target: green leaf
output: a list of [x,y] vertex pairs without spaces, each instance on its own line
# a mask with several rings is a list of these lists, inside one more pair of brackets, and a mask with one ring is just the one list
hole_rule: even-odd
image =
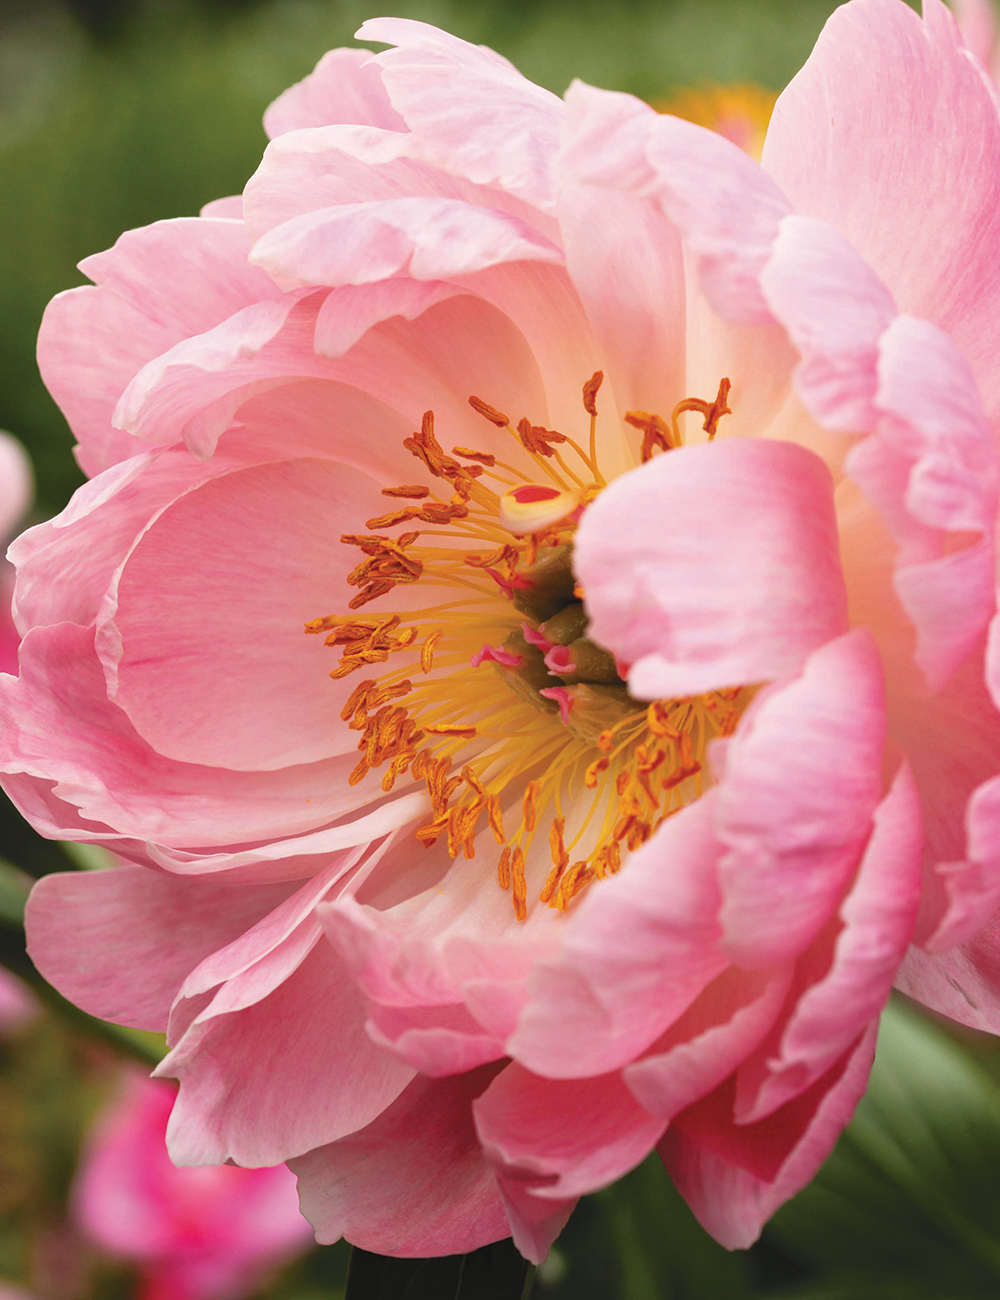
[[518,1252],[509,1238],[468,1254],[420,1259],[406,1259],[382,1256],[355,1248],[352,1251],[344,1300],[526,1300],[531,1288],[533,1270]]
[[25,907],[33,879],[5,859],[0,858],[0,923],[17,928],[23,927]]
[[769,1231],[799,1257],[841,1273],[846,1269],[883,1279],[907,1279],[913,1295],[939,1297],[996,1296],[1000,1289],[1000,1091],[987,1073],[949,1036],[900,1000],[884,1013],[873,1078],[849,1128],[815,1181],[777,1215]]
[[619,1285],[616,1296],[623,1300],[741,1300],[751,1294],[747,1257],[726,1251],[705,1232],[671,1182],[655,1151],[644,1163],[598,1197],[610,1216],[619,1262]]

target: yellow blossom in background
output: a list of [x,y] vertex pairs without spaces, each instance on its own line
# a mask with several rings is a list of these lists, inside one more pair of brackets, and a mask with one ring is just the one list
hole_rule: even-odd
[[753,83],[710,84],[682,89],[668,99],[654,101],[652,106],[660,112],[674,115],[711,129],[726,137],[756,159],[760,158],[767,128],[777,97],[775,92]]

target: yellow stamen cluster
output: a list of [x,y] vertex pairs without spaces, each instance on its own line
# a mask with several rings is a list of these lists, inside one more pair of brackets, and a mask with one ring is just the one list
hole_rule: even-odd
[[[700,792],[706,744],[715,736],[729,734],[746,702],[747,692],[738,690],[643,706],[627,697],[624,685],[570,685],[557,690],[558,705],[520,668],[523,656],[511,649],[491,652],[499,672],[473,668],[469,660],[484,646],[522,646],[540,661],[540,653],[519,638],[526,619],[536,627],[544,619],[529,612],[537,562],[572,545],[576,515],[526,536],[514,537],[500,525],[498,507],[504,487],[532,484],[525,472],[490,453],[456,446],[448,456],[435,436],[433,412],[403,444],[449,492],[446,497],[419,483],[382,489],[385,496],[414,502],[366,522],[367,534],[344,534],[341,540],[364,556],[346,581],[359,590],[348,605],[353,611],[405,584],[452,587],[459,598],[422,609],[373,618],[333,615],[306,624],[309,633],[327,633],[325,644],[340,649],[341,660],[330,676],[338,680],[404,653],[407,665],[361,681],[345,702],[341,717],[358,734],[359,759],[348,780],[354,786],[379,769],[387,793],[403,775],[424,783],[431,802],[431,818],[415,835],[427,847],[444,838],[451,856],[472,859],[483,821],[500,847],[497,878],[521,921],[528,915],[527,854],[547,810],[551,868],[538,899],[562,911],[592,882],[621,870],[624,850],[634,851],[668,818]],[[605,485],[596,460],[597,396],[603,377],[598,371],[583,387],[583,404],[591,423],[589,455],[571,436],[520,420],[515,429],[506,414],[476,396],[469,399],[473,410],[498,428],[505,428],[534,465],[569,500],[586,504]],[[641,460],[680,445],[679,415],[697,410],[711,439],[728,407],[729,380],[723,380],[714,403],[689,398],[675,406],[669,425],[657,416],[631,411],[626,420],[644,431]],[[378,531],[420,521],[424,527],[389,539]],[[504,827],[503,809],[520,809],[519,826],[510,834]],[[568,467],[557,447],[577,455],[579,472]],[[564,804],[573,811],[569,832]]]

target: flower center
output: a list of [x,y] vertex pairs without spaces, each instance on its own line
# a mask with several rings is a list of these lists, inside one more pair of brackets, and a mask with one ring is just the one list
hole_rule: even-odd
[[[515,429],[505,414],[475,396],[469,399],[474,410],[515,439],[547,481],[539,483],[490,452],[455,446],[448,456],[436,438],[432,411],[404,445],[448,491],[417,484],[386,488],[382,495],[411,502],[366,522],[367,533],[340,537],[364,557],[346,580],[359,591],[348,604],[353,612],[405,585],[445,588],[449,600],[379,616],[331,615],[305,625],[342,652],[333,679],[403,661],[359,682],[345,704],[341,717],[359,736],[360,758],[349,779],[354,786],[380,768],[386,793],[406,774],[425,783],[432,803],[432,819],[415,833],[426,847],[443,838],[452,857],[474,858],[477,836],[485,823],[498,844],[497,882],[511,893],[517,919],[527,918],[526,854],[545,823],[552,865],[538,898],[562,911],[593,881],[621,869],[623,848],[633,852],[661,823],[701,793],[706,746],[713,737],[730,734],[750,696],[746,687],[645,704],[630,697],[615,657],[588,637],[583,595],[573,574],[573,542],[579,517],[606,483],[598,462],[596,397],[604,376],[598,371],[583,387],[583,406],[590,419],[589,446],[522,419]],[[729,380],[723,379],[714,403],[685,398],[666,422],[655,414],[628,411],[625,421],[643,432],[640,460],[681,445],[679,415],[688,410],[702,415],[710,440],[728,409]],[[424,526],[387,538],[382,531],[415,523]]]

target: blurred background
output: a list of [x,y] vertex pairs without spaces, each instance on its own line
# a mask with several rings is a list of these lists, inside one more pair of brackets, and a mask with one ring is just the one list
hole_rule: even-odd
[[[834,3],[823,0],[391,0],[64,0],[0,0],[0,424],[27,447],[36,471],[35,519],[57,513],[82,480],[71,456],[72,437],[36,373],[34,344],[41,313],[52,294],[83,281],[75,263],[114,242],[122,230],[166,217],[196,213],[206,201],[241,190],[264,149],[261,112],[282,89],[307,73],[326,49],[349,42],[363,19],[385,12],[426,20],[501,51],[527,75],[561,94],[573,76],[638,95],[722,130],[753,151],[774,97],[806,57]],[[29,983],[0,976],[0,1300],[310,1300],[343,1296],[348,1252],[343,1245],[316,1249],[298,1216],[288,1171],[174,1170],[165,1159],[163,1130],[172,1085],[144,1081],[162,1048],[156,1036],[112,1030],[74,1011],[38,982],[23,954],[20,920],[30,875],[97,865],[76,848],[43,842],[6,805],[0,815],[0,875],[0,957]],[[815,1183],[780,1213],[752,1251],[729,1256],[702,1233],[654,1160],[580,1206],[534,1283],[535,1300],[957,1300],[1000,1295],[1000,1059],[994,1040],[927,1021],[901,1002],[888,1009],[873,1084],[853,1124]],[[429,1273],[407,1296],[470,1300],[481,1291],[447,1289]]]

